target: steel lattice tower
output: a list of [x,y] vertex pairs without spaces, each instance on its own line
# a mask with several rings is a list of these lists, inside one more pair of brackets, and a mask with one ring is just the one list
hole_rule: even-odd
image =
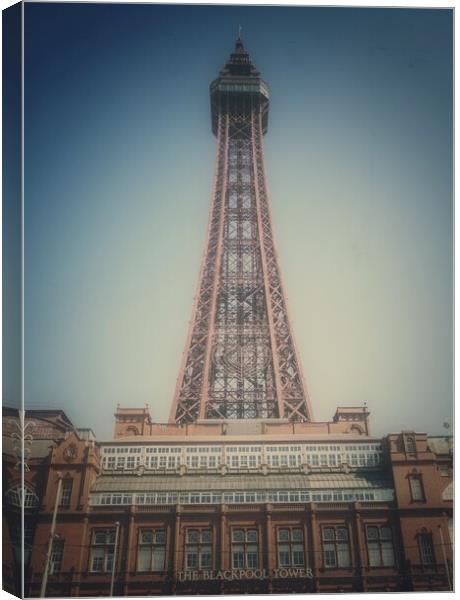
[[234,52],[210,88],[213,133],[217,136],[217,162],[206,244],[191,323],[169,422],[182,424],[203,419],[227,419],[286,418],[298,421],[311,421],[312,414],[290,326],[274,242],[264,169],[263,136],[267,132],[269,96],[268,88],[238,38]]

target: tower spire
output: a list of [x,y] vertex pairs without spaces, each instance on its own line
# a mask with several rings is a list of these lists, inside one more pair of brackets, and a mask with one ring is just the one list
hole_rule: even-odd
[[235,43],[235,53],[240,54],[245,52],[242,38],[241,37],[242,27],[240,23],[238,26],[238,35],[237,39]]
[[213,131],[218,139],[217,166],[207,238],[191,325],[169,421],[182,424],[203,419],[243,419],[286,418],[297,421],[308,421],[312,419],[311,409],[292,335],[274,244],[272,225],[264,172],[263,137],[268,125],[269,90],[241,43],[240,28],[236,47],[219,76],[211,85],[211,111]]
[[244,47],[243,42],[239,36],[235,44],[235,54],[241,55],[242,54],[246,54]]

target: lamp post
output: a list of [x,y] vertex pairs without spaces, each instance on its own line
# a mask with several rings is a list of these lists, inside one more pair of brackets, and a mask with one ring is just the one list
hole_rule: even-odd
[[62,475],[58,473],[58,484],[57,489],[50,532],[47,551],[44,571],[42,581],[40,593],[40,597],[45,597],[51,558],[54,539],[55,539],[55,532],[58,508],[61,499],[62,481]]
[[111,580],[110,587],[110,591],[109,596],[112,597],[113,595],[114,586],[115,574],[117,555],[118,544],[119,530],[120,524],[117,520],[117,522],[115,522],[116,527],[114,552],[112,566]]

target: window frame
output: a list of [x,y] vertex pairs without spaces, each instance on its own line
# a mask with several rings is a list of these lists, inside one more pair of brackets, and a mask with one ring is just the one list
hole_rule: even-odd
[[[420,560],[423,567],[434,567],[436,564],[436,558],[434,546],[432,533],[426,531],[422,531],[422,532],[418,534],[418,540]],[[429,542],[425,549],[428,548],[432,558],[433,559],[429,562],[424,559],[424,542]]]
[[404,442],[405,450],[406,454],[416,454],[417,452],[415,435],[413,434],[409,434],[404,437]]
[[49,575],[55,575],[61,573],[62,569],[63,556],[64,552],[64,539],[59,537],[59,538],[53,540],[52,549],[50,558]]
[[[161,573],[165,571],[167,551],[167,527],[140,527],[138,530],[138,538],[136,560],[136,573]],[[141,551],[145,549],[149,549],[149,569],[140,569],[139,560]],[[162,568],[154,568],[155,551],[162,553]],[[142,539],[143,534],[148,532],[152,532],[152,542],[144,542]],[[164,541],[157,541],[156,536],[162,532],[164,536]]]
[[[376,524],[370,523],[365,525],[365,531],[368,565],[371,568],[397,568],[393,529],[390,524]],[[392,556],[393,560],[392,564],[385,564],[385,559],[384,548],[389,546],[391,545]],[[372,561],[371,556],[370,544],[373,544],[378,551],[378,564],[371,564]],[[376,529],[378,533],[376,538],[372,539],[369,534],[371,529]],[[391,537],[385,538],[382,531],[388,529]]]
[[[306,564],[305,533],[302,526],[289,525],[283,526],[281,525],[276,527],[277,562],[278,568],[305,568]],[[289,559],[287,564],[281,564],[280,556],[281,552],[280,546],[286,546],[288,549]],[[302,558],[302,563],[296,563],[294,557],[294,553],[300,551],[295,549],[296,546],[301,546]],[[301,531],[301,540],[293,540],[293,531]],[[283,530],[289,534],[286,540],[280,540],[280,534]]]
[[66,477],[62,479],[61,490],[61,494],[59,504],[59,508],[70,508],[71,504],[73,487],[73,479],[70,477]]
[[[411,502],[419,502],[421,503],[426,502],[425,487],[424,489],[423,479],[422,475],[417,473],[413,473],[408,475],[408,480],[411,499]],[[420,497],[415,497],[413,486],[413,482],[417,482],[420,487]]]
[[[353,568],[352,562],[351,541],[350,530],[347,524],[334,525],[324,524],[321,528],[322,560],[324,569],[346,569]],[[334,559],[334,564],[327,564],[327,553],[333,553]],[[347,564],[340,564],[345,549],[348,558]],[[327,540],[325,533],[329,530],[333,530],[333,537]],[[338,532],[346,532],[346,539],[340,539]]]
[[[260,533],[258,527],[244,526],[235,526],[231,528],[230,534],[231,554],[231,569],[245,569],[252,570],[260,568]],[[242,565],[235,565],[235,557],[236,553],[242,554]],[[250,550],[255,546],[256,548],[255,556],[256,558],[255,564],[250,564],[251,560],[248,558],[254,554],[254,552]],[[235,532],[243,532],[243,540],[235,540]],[[255,540],[249,540],[249,533],[255,533]]]
[[[116,528],[108,527],[97,527],[91,530],[91,543],[89,555],[89,561],[88,570],[92,573],[107,573],[111,571],[115,552]],[[102,569],[94,569],[95,553],[102,550],[103,556],[97,558],[102,560]],[[105,533],[107,539],[103,542],[97,542],[97,536]]]
[[[195,527],[186,527],[184,534],[184,558],[183,556],[184,571],[197,571],[212,570],[214,565],[214,532],[213,527]],[[191,556],[196,554],[196,565],[189,565],[189,556]],[[196,541],[192,541],[189,536],[192,532],[196,532],[198,535]],[[209,556],[209,564],[203,564],[203,556]],[[209,540],[204,539],[204,534],[210,533]],[[195,552],[192,553],[192,549],[196,549]]]
[[25,484],[24,485],[19,482],[9,488],[5,494],[6,503],[17,508],[25,508],[23,510],[38,509],[40,505],[40,500],[34,489]]

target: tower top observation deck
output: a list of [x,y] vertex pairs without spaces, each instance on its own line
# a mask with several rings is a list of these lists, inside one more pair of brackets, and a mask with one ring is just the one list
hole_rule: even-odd
[[261,110],[263,133],[267,132],[268,122],[269,90],[267,83],[262,78],[244,47],[242,39],[238,37],[235,44],[235,49],[216,79],[210,84],[212,130],[215,136],[217,132],[218,115],[227,112],[234,113],[247,114],[255,110]]

